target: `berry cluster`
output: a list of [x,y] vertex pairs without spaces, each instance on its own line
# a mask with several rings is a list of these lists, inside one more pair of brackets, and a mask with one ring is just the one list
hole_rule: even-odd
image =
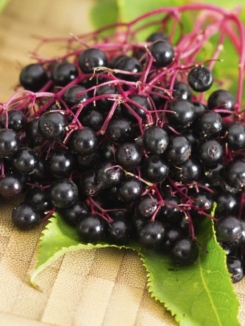
[[[243,69],[239,68],[237,99],[222,87],[222,82],[215,80],[212,71],[221,49],[219,44],[210,60],[201,63],[196,59],[208,39],[215,33],[220,34],[220,42],[228,32],[243,61],[245,54],[243,41],[239,45],[235,33],[238,29],[242,40],[244,40],[244,29],[234,15],[208,5],[204,8],[213,20],[207,28],[206,17],[200,17],[192,33],[183,33],[181,40],[174,41],[174,34],[177,26],[182,26],[179,16],[182,12],[196,10],[196,6],[173,9],[162,9],[145,16],[153,16],[161,12],[167,13],[159,23],[159,31],[152,34],[142,43],[134,41],[139,29],[132,29],[144,16],[126,25],[127,30],[98,40],[104,29],[84,36],[66,39],[68,52],[56,59],[44,59],[34,51],[33,55],[38,61],[24,67],[20,74],[20,84],[24,90],[19,91],[7,102],[1,104],[0,125],[0,151],[1,163],[0,196],[9,199],[26,191],[24,202],[13,208],[12,221],[19,229],[26,230],[48,219],[54,212],[58,212],[66,222],[75,227],[81,240],[86,243],[104,241],[122,246],[135,240],[143,247],[170,255],[173,262],[178,265],[189,265],[197,259],[200,245],[196,238],[201,218],[212,218],[215,222],[218,240],[226,251],[228,268],[235,283],[243,277],[243,260],[245,245],[245,222],[244,197],[245,175],[245,124],[241,105]],[[232,32],[224,27],[226,23],[235,22],[236,26]],[[209,215],[214,202],[218,204],[215,217]],[[202,26],[206,26],[205,31],[200,32]],[[48,40],[42,40],[40,46]],[[209,92],[205,100],[205,91]],[[172,30],[167,33],[169,25]]]

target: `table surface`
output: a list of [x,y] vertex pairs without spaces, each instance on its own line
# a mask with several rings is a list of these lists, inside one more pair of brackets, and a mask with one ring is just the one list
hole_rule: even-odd
[[[40,291],[29,286],[28,281],[35,265],[37,254],[37,246],[41,231],[40,227],[25,234],[13,229],[10,219],[13,204],[2,202],[0,212],[0,273],[1,277],[0,288],[0,325],[26,325],[91,326],[106,325],[149,326],[176,325],[169,313],[165,311],[162,305],[152,299],[146,288],[146,276],[145,271],[139,259],[135,253],[129,251],[109,249],[73,252],[65,255],[40,274],[37,279]],[[94,3],[90,0],[44,0],[40,1],[26,0],[12,0],[0,17],[0,102],[6,101],[14,92],[14,88],[18,81],[18,77],[21,67],[30,62],[28,52],[34,49],[38,41],[30,36],[34,34],[44,36],[67,36],[71,32],[78,35],[92,29],[89,17],[89,12]],[[235,286],[242,304],[241,311],[241,319],[245,326],[245,298],[243,291],[245,285],[244,281]],[[47,54],[55,55],[57,49],[50,44],[47,48]]]

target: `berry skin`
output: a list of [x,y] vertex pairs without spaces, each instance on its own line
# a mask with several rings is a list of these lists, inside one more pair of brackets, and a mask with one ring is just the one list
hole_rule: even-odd
[[102,185],[102,187],[109,187],[116,186],[120,184],[123,178],[124,174],[124,172],[116,166],[115,165],[117,164],[108,162],[106,163],[102,163],[98,168],[96,172],[96,181]]
[[239,189],[244,187],[245,185],[245,160],[240,159],[242,160],[237,160],[233,161],[226,166],[225,173],[225,180],[229,186],[235,188]]
[[190,158],[182,164],[178,166],[172,166],[171,168],[172,178],[183,183],[189,183],[193,181],[195,181],[199,179],[202,173],[202,168],[200,164],[201,163],[199,163],[191,158]]
[[170,253],[176,241],[181,239],[182,237],[181,231],[179,229],[175,228],[169,228],[171,229],[167,229],[165,235],[163,242],[161,245],[161,249],[166,253]]
[[51,184],[50,189],[50,197],[52,202],[55,207],[60,208],[66,208],[73,205],[76,201],[78,197],[78,191],[77,187],[74,182],[68,179],[59,179]]
[[83,111],[80,117],[79,115],[79,120],[82,124],[82,125],[90,128],[94,130],[94,131],[98,131],[101,127],[104,121],[103,115],[99,112],[99,110],[89,108],[88,110],[83,110]]
[[78,75],[78,72],[76,67],[74,64],[67,62],[61,62],[61,63],[56,64],[52,72],[51,77],[53,81],[56,86],[65,86],[75,79]]
[[210,112],[205,112],[199,116],[198,117],[193,124],[193,129],[197,134],[203,138],[207,139],[211,139],[215,137],[219,136],[223,128],[223,124],[221,115],[218,113],[212,111]]
[[225,139],[228,144],[230,150],[235,150],[244,149],[245,147],[245,129],[244,125],[240,122],[232,122],[234,123],[230,123],[226,129],[227,134]]
[[185,83],[183,82],[175,82],[173,87],[174,89],[172,94],[175,99],[190,100],[191,100],[192,94],[190,87]]
[[137,202],[136,207],[137,213],[143,218],[145,219],[149,219],[157,209],[157,199],[154,197],[150,195],[145,195],[140,198],[141,199]]
[[21,173],[25,174],[29,174],[33,173],[38,161],[38,156],[36,152],[33,149],[26,147],[20,149],[16,152],[15,153],[12,158],[12,163],[13,167]]
[[[85,102],[88,98],[88,93],[86,92],[86,88],[82,86],[78,85],[73,85],[66,89],[63,95],[63,99],[67,105],[68,107],[72,107],[81,103]],[[83,92],[85,92],[85,93],[79,96],[77,95]]]
[[159,156],[157,155],[152,155],[154,156],[150,156],[143,161],[142,167],[141,169],[143,177],[147,180],[154,183],[159,183],[165,180],[168,175],[169,171],[169,167],[166,161]]
[[58,213],[60,213],[62,218],[70,225],[72,226],[76,226],[80,219],[85,215],[89,213],[89,210],[87,206],[84,202],[79,201],[77,202],[76,202],[71,206],[67,208],[58,209]]
[[75,153],[83,156],[91,154],[93,154],[97,149],[98,144],[98,140],[96,135],[94,131],[90,128],[88,127],[84,127],[86,128],[76,130],[72,133],[70,138],[69,141],[69,148]]
[[59,178],[69,177],[70,175],[73,171],[75,167],[75,157],[67,150],[56,150],[52,152],[51,153],[47,161],[47,168],[52,176]]
[[173,263],[177,265],[184,266],[190,265],[194,263],[198,257],[199,252],[197,244],[192,240],[187,238],[182,238],[184,239],[177,240],[174,245],[171,251],[171,256]]
[[18,229],[23,230],[27,230],[32,228],[36,226],[39,221],[41,217],[40,213],[37,209],[34,204],[25,202],[22,202],[13,209],[12,214],[12,219],[13,223]]
[[157,215],[157,219],[161,221],[164,225],[173,225],[179,221],[181,217],[181,212],[178,208],[181,202],[177,196],[167,195],[169,196],[164,197],[164,201],[166,202],[161,208],[158,214]]
[[160,40],[167,40],[168,38],[168,37],[165,33],[161,32],[156,32],[151,34],[147,37],[146,42],[154,42]]
[[101,183],[98,183],[96,179],[96,175],[95,171],[90,170],[88,171],[87,171],[79,181],[79,190],[83,195],[88,196],[95,197],[101,192],[103,188]]
[[165,67],[171,64],[175,54],[172,46],[168,41],[164,40],[158,40],[150,45],[149,48],[149,52],[150,50],[151,54],[155,60],[154,63],[157,67]]
[[[215,91],[209,96],[208,101],[208,109],[211,110],[218,109],[234,111],[235,107],[235,99],[231,93],[225,90],[220,89]],[[226,116],[231,114],[230,113],[221,113],[222,116]]]
[[180,100],[175,100],[169,103],[168,107],[168,111],[169,110],[174,112],[166,112],[166,117],[168,121],[168,122],[173,128],[180,129],[186,128],[190,126],[194,120],[195,118],[195,111],[194,106],[191,102],[184,100],[178,99]]
[[163,154],[166,149],[168,145],[169,141],[168,135],[167,135],[166,131],[161,128],[157,126],[151,126],[144,132],[143,139],[144,145],[147,151],[151,154]]
[[64,136],[66,132],[65,128],[67,124],[67,122],[63,114],[59,112],[54,112],[50,111],[43,114],[39,119],[38,127],[41,134],[45,139],[50,140],[55,140],[62,139]]
[[107,128],[107,135],[109,139],[113,142],[117,143],[121,143],[126,142],[132,140],[133,136],[133,130],[132,125],[129,120],[122,118],[118,119],[115,119],[111,120]]
[[103,220],[98,216],[97,215],[88,213],[88,214],[83,215],[83,216],[78,222],[76,227],[78,235],[81,240],[82,241],[86,243],[95,243],[103,239],[105,232],[105,224]]
[[240,241],[240,239],[242,236],[243,228],[240,220],[233,216],[226,216],[226,217],[219,219],[217,223],[216,224],[216,230],[217,240],[220,242],[224,242],[232,244],[234,246],[238,246]]
[[141,196],[143,192],[143,186],[141,182],[135,178],[128,178],[125,180],[119,185],[118,190],[118,196],[119,200],[125,203],[131,203],[139,199]]
[[187,138],[183,136],[178,135],[176,136],[172,136],[170,139],[168,148],[167,152],[167,156],[171,163],[171,164],[178,165],[183,163],[188,160],[191,154],[191,145]]
[[212,73],[208,68],[200,66],[199,66],[192,69],[191,70],[188,75],[188,82],[192,89],[197,92],[202,92],[206,91],[211,88],[211,87],[213,83],[213,77]]
[[238,202],[235,196],[227,192],[223,192],[216,195],[215,201],[217,205],[215,212],[215,216],[218,217],[223,217],[227,215],[234,215],[237,213],[238,207]]
[[227,256],[227,266],[228,270],[231,275],[231,277],[232,283],[236,283],[240,281],[243,278],[244,274],[243,270],[242,261],[236,257],[234,256]]
[[200,148],[200,161],[206,166],[211,166],[209,167],[215,166],[221,161],[223,154],[223,149],[222,147],[217,141],[213,140],[209,140],[202,144]]
[[135,75],[134,74],[139,73],[142,71],[142,66],[141,64],[136,58],[124,55],[122,55],[116,58],[115,58],[112,64],[112,68],[115,69],[121,70],[126,72],[133,73],[133,74],[128,74],[120,73],[116,73],[117,77],[120,79],[131,81],[137,81],[139,78],[139,76]]
[[8,199],[14,197],[15,197],[21,194],[25,191],[26,186],[25,185],[26,180],[22,177],[22,175],[16,172],[16,173],[7,172],[6,174],[5,172],[5,177],[0,179],[0,195],[4,198]]
[[31,91],[36,92],[43,88],[48,81],[48,76],[46,71],[41,64],[29,64],[22,69],[20,75],[20,84],[26,89]]
[[27,122],[25,128],[26,137],[29,145],[32,147],[34,147],[40,145],[44,142],[44,138],[41,133],[38,127],[39,123],[39,117],[32,119]]
[[20,142],[19,138],[17,134],[14,130],[8,129],[4,129],[0,130],[0,157],[4,157],[5,158],[10,156],[16,152],[19,148],[20,146]]
[[144,247],[148,249],[154,249],[160,246],[164,238],[165,233],[165,229],[161,222],[157,221],[151,222],[153,221],[145,221],[141,226],[138,232],[138,241],[142,247]]
[[48,191],[43,191],[42,189],[38,188],[32,188],[28,190],[25,196],[25,202],[33,204],[40,213],[43,214],[47,211],[53,208],[51,201],[50,202]]
[[[150,106],[149,102],[146,97],[135,94],[134,95],[130,95],[129,98],[132,101],[136,103],[136,104],[130,103],[127,104],[131,107],[131,109],[143,120],[141,121],[146,121],[147,114],[145,113],[150,110]],[[122,114],[129,119],[134,122],[137,122],[137,120],[135,116],[129,111],[127,107],[123,106],[122,107]],[[138,107],[137,104],[140,105],[143,108]]]
[[106,230],[107,232],[107,237],[110,243],[121,245],[127,244],[131,239],[132,237],[132,231],[130,223],[124,218],[118,218],[107,224],[108,225]]
[[97,48],[91,48],[84,50],[80,55],[78,61],[79,66],[83,73],[92,73],[94,72],[94,68],[101,67],[107,67],[108,65],[108,60],[106,54],[101,50]]
[[7,113],[8,117],[8,129],[11,129],[18,133],[18,132],[22,131],[23,128],[26,122],[25,117],[23,111],[17,110],[10,110],[5,113],[0,116],[0,126],[1,128],[5,128],[6,126],[6,115]]
[[139,165],[141,161],[142,157],[142,153],[140,149],[133,143],[124,143],[117,148],[116,153],[116,162],[124,168],[127,169],[131,169]]

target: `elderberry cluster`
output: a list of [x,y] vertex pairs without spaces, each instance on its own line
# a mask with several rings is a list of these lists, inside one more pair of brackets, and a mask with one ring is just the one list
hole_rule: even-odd
[[[185,68],[181,63],[180,48],[172,44],[168,36],[160,31],[149,36],[146,42],[132,45],[129,51],[118,48],[90,47],[74,52],[73,61],[64,58],[30,64],[24,67],[20,74],[20,84],[24,90],[1,106],[0,123],[0,150],[1,164],[0,195],[6,199],[25,193],[25,200],[13,209],[12,218],[14,225],[22,230],[27,230],[45,221],[56,212],[69,224],[76,228],[79,237],[83,243],[107,242],[118,245],[125,245],[136,242],[144,248],[156,250],[171,257],[174,264],[183,266],[195,263],[201,246],[195,237],[200,231],[200,220],[211,217],[215,222],[217,238],[227,253],[227,264],[234,283],[243,278],[245,241],[245,213],[244,208],[245,164],[244,156],[245,142],[245,126],[242,112],[232,94],[221,88],[210,90],[213,85],[214,79],[211,69],[202,64],[194,63]],[[209,215],[215,201],[217,205],[215,217]],[[199,95],[207,91],[209,95],[206,102]]]

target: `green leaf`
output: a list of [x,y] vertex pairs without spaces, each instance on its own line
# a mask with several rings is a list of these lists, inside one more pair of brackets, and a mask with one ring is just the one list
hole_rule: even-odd
[[10,0],[0,0],[0,12],[2,12],[7,5],[9,1]]
[[143,263],[147,271],[149,291],[153,297],[163,303],[168,310],[175,316],[176,321],[183,326],[198,325],[233,326],[240,325],[238,319],[239,301],[234,291],[226,265],[226,257],[224,252],[215,239],[213,224],[211,220],[207,218],[203,218],[200,226],[201,232],[197,239],[208,251],[207,255],[202,249],[198,259],[192,266],[174,269],[169,262],[169,259],[158,254],[147,251],[142,251],[141,255]]
[[[100,28],[106,25],[113,24],[117,22],[118,20],[118,6],[116,0],[97,0],[95,4],[92,9],[90,14],[93,25],[94,24],[95,28]],[[109,31],[109,33],[113,32],[113,29]]]
[[46,227],[42,233],[39,244],[39,251],[34,273],[31,276],[30,283],[35,286],[35,280],[38,274],[41,272],[55,261],[66,253],[80,250],[85,249],[91,249],[111,247],[123,248],[127,248],[135,250],[138,248],[136,244],[129,247],[123,246],[116,246],[105,243],[100,243],[95,245],[91,244],[83,244],[79,239],[77,234],[76,229],[70,226],[56,213],[49,221]]
[[199,258],[194,265],[183,268],[175,268],[171,263],[168,257],[147,250],[143,250],[136,244],[120,247],[103,242],[95,245],[81,243],[75,229],[70,226],[63,221],[59,214],[55,214],[50,220],[46,227],[40,240],[39,253],[35,271],[31,277],[31,282],[35,287],[35,280],[38,274],[57,259],[65,253],[79,250],[112,247],[123,248],[135,250],[139,253],[147,272],[149,291],[154,298],[164,304],[166,308],[170,310],[180,325],[210,325],[235,326],[240,324],[237,318],[238,312],[239,302],[234,291],[226,265],[226,258],[225,253],[215,239],[213,224],[211,220],[207,218],[201,218],[201,232],[197,239],[208,251],[208,255],[201,249]]

